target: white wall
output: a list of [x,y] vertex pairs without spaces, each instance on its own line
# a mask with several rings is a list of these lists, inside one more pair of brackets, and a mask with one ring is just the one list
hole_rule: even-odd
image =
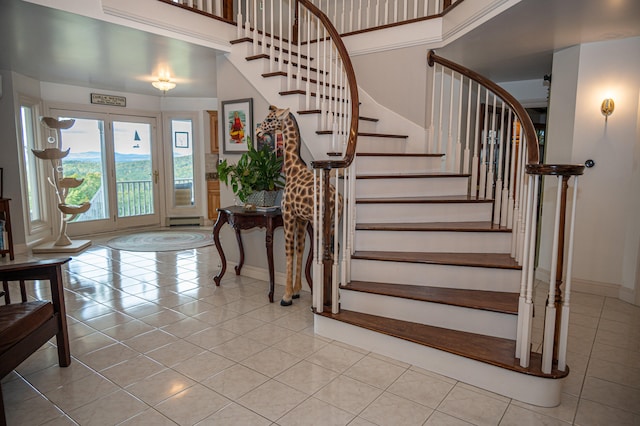
[[[253,118],[254,126],[268,115],[269,104],[237,70],[231,63],[223,57],[218,57],[217,62],[218,93],[220,102],[231,100],[249,98],[253,98]],[[265,229],[254,229],[241,232],[245,254],[245,264],[241,274],[268,281],[268,268],[265,247]],[[273,241],[275,277],[278,284],[284,284],[286,267],[286,258],[284,252],[284,237],[282,228],[278,228],[274,233]],[[239,257],[235,235],[230,226],[225,225],[220,232],[220,239],[228,262],[235,264],[239,261]],[[221,206],[227,206],[235,204],[234,193],[221,182]],[[236,154],[223,154],[221,144],[220,153],[220,158],[226,158],[229,162],[234,163],[239,159],[240,155]],[[224,116],[219,115],[219,140],[222,145],[223,137],[222,133]],[[234,274],[233,268],[228,268],[224,278],[228,278]],[[307,150],[303,148],[302,155],[307,160],[309,159]],[[305,263],[309,245],[309,240],[305,249]],[[303,289],[308,289],[306,282],[303,276]]]
[[[640,54],[640,38],[585,44],[560,51],[554,55],[553,76],[550,100],[547,163],[583,163],[588,159],[594,159],[596,166],[586,171],[579,184],[574,265],[575,285],[596,293],[611,295],[633,303],[638,291],[638,264],[640,245],[640,222],[637,217],[640,206],[640,174],[638,170],[640,155]],[[543,229],[549,229],[556,185],[549,180],[544,191],[545,209]],[[606,121],[600,110],[600,104],[605,97],[612,97],[617,105],[614,114]],[[539,268],[548,271],[550,260],[548,244],[552,236],[545,234]]]
[[425,103],[427,86],[427,73],[429,69],[426,60],[426,51],[424,46],[417,46],[408,48],[351,57],[358,81],[358,85],[379,103],[422,127],[426,127]]

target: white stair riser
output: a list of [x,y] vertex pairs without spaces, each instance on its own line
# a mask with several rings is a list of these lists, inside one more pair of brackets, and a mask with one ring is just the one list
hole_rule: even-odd
[[395,153],[402,152],[406,149],[407,143],[406,138],[392,138],[368,136],[358,136],[357,151],[367,153]]
[[436,303],[427,302],[347,290],[342,289],[340,293],[340,304],[342,309],[406,321],[479,334],[489,335],[502,338],[516,339],[517,316],[513,315]]
[[373,203],[358,203],[356,206],[356,219],[357,223],[399,223],[444,222],[477,221],[486,221],[491,220],[492,210],[492,203],[418,203],[397,203],[387,203],[383,204]]
[[435,349],[324,317],[319,315],[314,315],[314,330],[318,335],[339,341],[373,352],[414,365],[439,374],[530,404],[546,407],[554,407],[560,404],[561,391],[564,379],[545,379],[512,371]]
[[447,265],[401,262],[361,259],[352,259],[351,280],[391,283],[441,287],[496,291],[515,292],[519,291],[520,275],[520,270]]
[[440,177],[438,178],[396,178],[356,179],[356,197],[371,198],[381,197],[381,198],[425,196],[463,195],[467,193],[468,182],[468,178],[464,177]]
[[[405,173],[420,173],[440,171],[442,167],[442,161],[441,157],[399,157],[365,156],[356,156],[356,170],[357,174],[372,174],[397,173],[401,171]],[[358,145],[358,150],[360,153],[360,145]]]
[[511,253],[511,233],[499,232],[431,232],[409,231],[381,231],[357,230],[355,237],[355,250],[361,250],[374,251],[379,250],[399,252],[406,251],[432,252],[499,253]]

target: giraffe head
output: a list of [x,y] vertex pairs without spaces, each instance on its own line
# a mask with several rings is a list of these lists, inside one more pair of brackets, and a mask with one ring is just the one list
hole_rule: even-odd
[[282,131],[284,126],[283,127],[283,122],[285,118],[289,115],[290,109],[288,108],[284,109],[280,109],[275,106],[271,105],[269,108],[270,112],[265,118],[257,129],[256,132],[257,136],[260,137],[265,133],[274,133],[279,130]]

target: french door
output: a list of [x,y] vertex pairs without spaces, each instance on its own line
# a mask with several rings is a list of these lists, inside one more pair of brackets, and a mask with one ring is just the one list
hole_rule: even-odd
[[71,128],[62,131],[62,149],[70,148],[70,154],[62,160],[62,164],[64,176],[71,176],[84,179],[83,185],[70,189],[65,200],[67,204],[91,203],[91,208],[86,212],[73,219],[69,224],[67,232],[71,235],[83,235],[141,226],[159,225],[160,221],[159,178],[158,167],[157,130],[156,117],[150,117],[91,113],[57,109],[51,109],[53,117],[76,120]]

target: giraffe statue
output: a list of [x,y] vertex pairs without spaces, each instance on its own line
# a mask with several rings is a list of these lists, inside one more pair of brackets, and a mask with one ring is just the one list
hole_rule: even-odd
[[[302,285],[301,271],[305,241],[305,233],[307,225],[313,222],[313,214],[314,194],[320,194],[314,187],[313,173],[308,167],[300,155],[300,147],[301,143],[299,129],[296,119],[289,109],[280,109],[272,105],[268,115],[257,129],[258,138],[268,132],[275,134],[278,130],[282,132],[284,144],[284,164],[285,184],[281,205],[285,243],[286,265],[286,283],[285,292],[280,303],[283,306],[289,306],[293,303],[292,299],[298,298]],[[332,210],[335,203],[335,188],[331,185],[329,189]],[[294,255],[296,269],[295,286],[293,282]],[[342,204],[342,197],[340,194],[339,199],[340,211]]]

